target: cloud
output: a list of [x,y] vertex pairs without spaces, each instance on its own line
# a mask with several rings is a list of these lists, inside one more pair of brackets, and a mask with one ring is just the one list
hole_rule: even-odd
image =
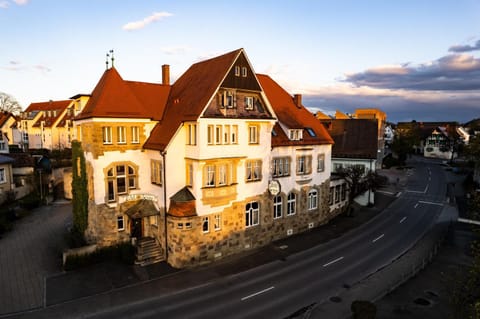
[[164,19],[165,18],[174,15],[168,12],[154,12],[152,15],[148,16],[141,20],[127,23],[122,28],[123,30],[130,31],[137,30],[141,29],[154,22],[157,21]]
[[453,52],[458,53],[468,52],[480,50],[480,40],[478,40],[473,46],[471,45],[456,45],[452,46],[449,48],[449,52]]
[[0,1],[0,8],[3,9],[7,9],[9,6],[10,5],[8,1]]
[[13,0],[13,2],[14,2],[18,5],[24,5],[28,4],[29,0]]
[[359,73],[347,74],[344,81],[359,86],[368,86],[376,88],[418,90],[476,90],[480,89],[480,59],[467,54],[452,54],[440,58],[434,61],[414,66],[409,64],[390,66],[376,67]]
[[160,49],[161,51],[162,52],[168,55],[172,55],[181,54],[185,53],[191,50],[190,47],[186,46],[172,46],[168,47],[164,47]]
[[21,71],[28,71],[32,70],[35,71],[39,71],[44,74],[51,72],[51,69],[47,66],[39,64],[31,66],[25,65],[18,61],[12,60],[13,61],[9,61],[8,65],[4,66],[0,66],[0,69],[16,72]]

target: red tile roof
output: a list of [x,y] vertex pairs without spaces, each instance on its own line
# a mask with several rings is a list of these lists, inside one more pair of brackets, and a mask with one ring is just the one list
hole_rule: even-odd
[[[280,123],[290,129],[303,129],[303,139],[296,141],[291,141],[278,123],[274,128],[275,134],[272,134],[272,146],[301,145],[333,144],[333,141],[325,128],[315,117],[315,116],[302,105],[299,108],[295,103],[293,97],[278,84],[267,75],[257,74],[257,77]],[[311,129],[315,134],[311,135],[307,129]]]
[[152,131],[149,137],[143,147],[148,149],[164,150],[175,133],[181,124],[186,121],[196,121],[223,80],[233,64],[243,50],[242,48],[223,55],[207,60],[193,64],[172,86],[163,118]]
[[60,101],[55,101],[39,102],[31,103],[24,112],[42,111],[55,110],[63,110],[68,107],[68,105],[73,101],[71,100],[58,100]]
[[169,94],[170,86],[159,84],[140,82],[124,81],[115,68],[110,68],[104,72],[102,77],[94,89],[89,100],[81,114],[78,115],[76,119],[82,119],[94,117],[127,118],[143,118],[160,119],[165,107],[165,102]]
[[6,112],[0,112],[0,127],[2,127],[9,118],[12,117],[15,119],[15,117],[12,113]]

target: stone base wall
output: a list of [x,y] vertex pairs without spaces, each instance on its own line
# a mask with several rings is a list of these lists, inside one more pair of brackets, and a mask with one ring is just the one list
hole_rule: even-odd
[[[179,268],[190,267],[205,264],[235,254],[264,246],[276,240],[295,234],[303,232],[326,223],[338,214],[338,211],[330,212],[328,201],[330,183],[329,179],[321,185],[315,186],[318,193],[318,209],[308,211],[307,206],[308,193],[311,189],[308,185],[297,191],[297,214],[290,216],[285,216],[287,202],[285,193],[283,204],[285,212],[281,218],[273,219],[273,198],[268,192],[241,201],[235,202],[220,213],[221,219],[221,228],[217,230],[214,229],[215,214],[183,218],[168,216],[168,263],[174,267]],[[260,225],[245,227],[245,206],[253,200],[260,204]],[[209,217],[209,231],[204,233],[202,227],[204,217]]]

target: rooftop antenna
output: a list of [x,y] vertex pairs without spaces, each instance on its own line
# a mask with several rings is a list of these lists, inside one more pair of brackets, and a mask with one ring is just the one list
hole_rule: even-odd
[[106,53],[106,58],[105,62],[106,66],[106,70],[108,70],[108,66],[109,62],[108,63],[109,53]]
[[111,57],[111,66],[114,67],[114,51],[112,48],[109,52]]

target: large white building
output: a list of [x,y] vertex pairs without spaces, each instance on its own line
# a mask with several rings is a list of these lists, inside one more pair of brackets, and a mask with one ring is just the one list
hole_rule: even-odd
[[169,66],[163,65],[162,84],[127,81],[123,80],[115,68],[107,69],[95,88],[83,110],[75,120],[85,157],[88,180],[89,204],[88,227],[85,237],[101,246],[134,239],[138,246],[138,260],[143,263],[165,259],[174,267],[184,267],[208,262],[232,254],[268,244],[272,241],[325,223],[342,210],[329,205],[332,140],[325,128],[302,104],[300,95],[291,96],[267,75],[255,74],[243,48],[193,65],[173,84],[169,84]]

